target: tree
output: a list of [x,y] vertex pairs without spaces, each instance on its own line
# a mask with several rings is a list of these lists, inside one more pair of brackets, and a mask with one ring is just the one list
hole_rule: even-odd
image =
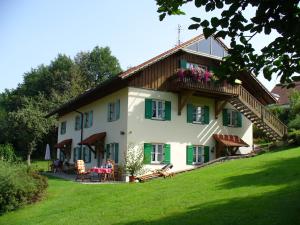
[[8,114],[8,120],[10,124],[10,128],[13,130],[14,136],[19,145],[23,147],[26,151],[27,155],[27,162],[30,166],[31,159],[31,155],[36,148],[39,141],[41,141],[46,134],[50,131],[50,129],[54,127],[55,123],[55,118],[45,118],[48,109],[45,108],[47,100],[41,95],[39,95],[36,99],[32,98],[24,98],[24,105],[16,111],[10,112]]
[[75,62],[79,67],[83,75],[87,79],[85,79],[88,83],[91,88],[110,78],[116,75],[121,72],[121,68],[118,59],[112,55],[109,47],[100,48],[97,46],[90,52],[81,52],[77,54],[75,58]]
[[[280,0],[275,0],[271,1],[267,0],[245,0],[241,1],[237,0],[157,0],[158,10],[160,20],[164,19],[166,15],[180,15],[186,13],[180,9],[184,5],[193,2],[197,8],[205,8],[205,12],[211,12],[217,10],[223,10],[219,17],[212,17],[209,21],[205,19],[205,15],[198,17],[192,17],[193,24],[189,25],[189,29],[197,29],[201,27],[206,38],[213,35],[216,37],[226,38],[230,38],[230,48],[228,51],[229,55],[225,57],[219,71],[215,71],[221,78],[233,81],[241,71],[250,71],[257,75],[261,71],[263,71],[264,77],[270,81],[273,75],[280,77],[280,83],[285,86],[290,87],[294,86],[294,82],[300,80],[300,25],[300,15],[299,0],[292,0],[288,1]],[[256,53],[251,43],[251,39],[259,33],[269,34],[275,30],[279,36],[268,45],[261,49],[261,53]],[[250,8],[255,8],[255,14],[250,18],[246,18],[245,10]]]

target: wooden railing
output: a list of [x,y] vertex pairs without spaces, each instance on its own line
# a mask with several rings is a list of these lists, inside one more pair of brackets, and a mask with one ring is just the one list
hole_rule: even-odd
[[174,76],[171,80],[172,81],[171,85],[175,88],[180,88],[198,90],[209,92],[229,95],[237,98],[247,107],[259,118],[265,123],[281,137],[287,134],[287,127],[262,104],[252,95],[244,88],[240,85],[231,85],[222,83],[204,82],[195,81],[193,78],[189,77],[179,78],[178,76]]

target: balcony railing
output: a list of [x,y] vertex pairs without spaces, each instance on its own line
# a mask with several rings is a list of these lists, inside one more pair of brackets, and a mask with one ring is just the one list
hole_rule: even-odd
[[220,94],[227,95],[233,98],[238,98],[241,103],[249,109],[263,122],[281,137],[287,134],[287,127],[261,103],[252,95],[244,88],[240,85],[233,85],[222,83],[215,82],[211,81],[206,82],[202,81],[198,81],[191,77],[185,77],[181,78],[176,75],[170,79],[171,83],[171,89],[176,91],[183,89],[194,90],[199,92],[214,93]]

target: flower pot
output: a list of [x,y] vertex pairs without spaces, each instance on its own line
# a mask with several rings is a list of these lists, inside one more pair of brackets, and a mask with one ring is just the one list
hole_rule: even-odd
[[135,176],[129,176],[129,182],[135,182]]

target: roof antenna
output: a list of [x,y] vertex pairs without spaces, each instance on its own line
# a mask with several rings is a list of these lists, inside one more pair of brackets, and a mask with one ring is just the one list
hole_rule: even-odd
[[178,45],[182,44],[181,43],[180,38],[180,36],[182,29],[180,24],[178,24],[178,29],[177,27],[178,31]]

